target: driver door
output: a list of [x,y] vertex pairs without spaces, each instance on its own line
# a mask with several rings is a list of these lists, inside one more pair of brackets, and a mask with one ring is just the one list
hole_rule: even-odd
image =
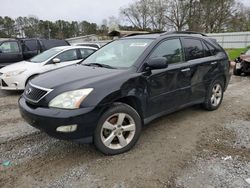
[[[71,65],[75,64],[81,61],[82,60],[78,58],[78,56],[77,49],[74,49],[70,50],[64,51],[55,57],[45,66],[47,70],[51,70],[60,68]],[[57,58],[61,61],[58,63],[53,63],[53,59],[54,59]]]

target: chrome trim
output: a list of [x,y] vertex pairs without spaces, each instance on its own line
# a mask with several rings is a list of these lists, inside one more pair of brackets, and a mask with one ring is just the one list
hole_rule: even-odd
[[[52,89],[45,88],[38,86],[37,86],[33,84],[30,82],[28,84],[35,88],[46,91],[48,92],[38,100],[36,101],[31,99],[27,97],[26,93],[24,93],[25,97],[25,98],[34,103],[38,103],[39,102],[46,96],[51,92],[54,90]],[[26,91],[26,88],[25,89]]]

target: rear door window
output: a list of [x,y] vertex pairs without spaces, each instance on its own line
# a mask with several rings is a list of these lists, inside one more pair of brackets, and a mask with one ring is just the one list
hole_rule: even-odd
[[34,51],[38,50],[38,44],[37,40],[28,40],[24,42],[24,47],[25,45],[24,51]]
[[97,50],[91,49],[80,49],[80,52],[83,59],[87,58],[87,57],[96,51]]
[[169,64],[178,63],[183,61],[183,53],[181,44],[179,39],[169,39],[159,44],[155,50],[153,52],[150,57],[150,58],[165,57],[167,60]]
[[202,43],[204,47],[205,58],[206,57],[208,57],[214,55],[212,53],[208,47],[203,41]]
[[187,38],[183,38],[182,40],[185,51],[185,53],[186,61],[191,60],[197,59],[205,57],[203,46],[200,40],[199,39]]
[[20,51],[18,43],[14,41],[9,41],[11,42],[3,42],[0,46],[0,51],[3,53],[19,53]]
[[216,55],[216,54],[218,51],[216,48],[207,42],[205,42],[206,45],[209,49],[212,55]]
[[77,52],[74,48],[74,50],[71,50],[65,51],[58,55],[56,58],[59,58],[61,62],[71,61],[79,59],[77,57]]

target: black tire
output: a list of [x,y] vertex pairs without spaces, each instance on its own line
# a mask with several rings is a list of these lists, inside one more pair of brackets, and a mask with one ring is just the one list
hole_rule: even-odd
[[[213,81],[210,85],[207,90],[207,92],[204,103],[203,102],[203,106],[206,110],[211,111],[218,109],[221,104],[223,100],[224,92],[224,81],[221,80],[223,79],[217,79]],[[212,98],[214,94],[213,92],[215,88],[215,86],[218,86],[219,85],[221,89],[221,96],[220,100],[215,103],[211,102],[213,101]]]
[[[126,104],[122,103],[115,103],[105,112],[104,112],[99,121],[95,131],[94,138],[94,144],[98,150],[107,155],[114,155],[118,154],[123,153],[129,150],[135,145],[139,138],[140,137],[142,124],[141,119],[137,111],[130,106]],[[127,132],[122,130],[122,132],[117,133],[118,127],[116,127],[117,129],[116,130],[106,129],[102,127],[104,127],[104,123],[108,121],[109,124],[110,119],[115,118],[115,116],[117,116],[116,123],[110,125],[117,126],[119,126],[118,120],[120,114],[126,114],[123,121],[122,125],[127,121],[127,116],[129,117],[128,119],[134,122],[135,126],[135,130],[129,131]],[[125,146],[121,146],[118,142],[120,143],[120,139],[118,139],[118,134],[122,135],[123,138],[129,139],[131,139]],[[104,143],[107,139],[113,132],[113,135],[117,135],[112,140],[111,144],[110,143],[108,148]],[[109,148],[113,146],[112,145],[123,147],[121,148]],[[105,131],[109,131],[107,137],[104,136]],[[118,143],[112,143],[116,141]],[[127,125],[122,126],[122,128],[123,127]],[[132,133],[133,137],[131,135]],[[127,138],[126,137],[128,134]]]
[[242,74],[242,70],[240,69],[236,69],[236,65],[235,65],[233,70],[233,74],[237,76],[240,76]]

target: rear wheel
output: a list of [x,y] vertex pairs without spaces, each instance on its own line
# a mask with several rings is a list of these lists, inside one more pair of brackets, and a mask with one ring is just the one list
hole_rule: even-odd
[[109,155],[113,155],[122,153],[127,151],[131,149],[135,144],[139,138],[141,131],[141,119],[137,111],[128,105],[121,103],[117,103],[119,104],[115,104],[102,115],[97,126],[94,137],[94,143],[97,148],[103,153]]
[[204,104],[203,105],[205,109],[210,111],[218,109],[221,104],[222,100],[223,100],[224,90],[224,82],[220,80],[215,80],[209,87],[207,93]]

